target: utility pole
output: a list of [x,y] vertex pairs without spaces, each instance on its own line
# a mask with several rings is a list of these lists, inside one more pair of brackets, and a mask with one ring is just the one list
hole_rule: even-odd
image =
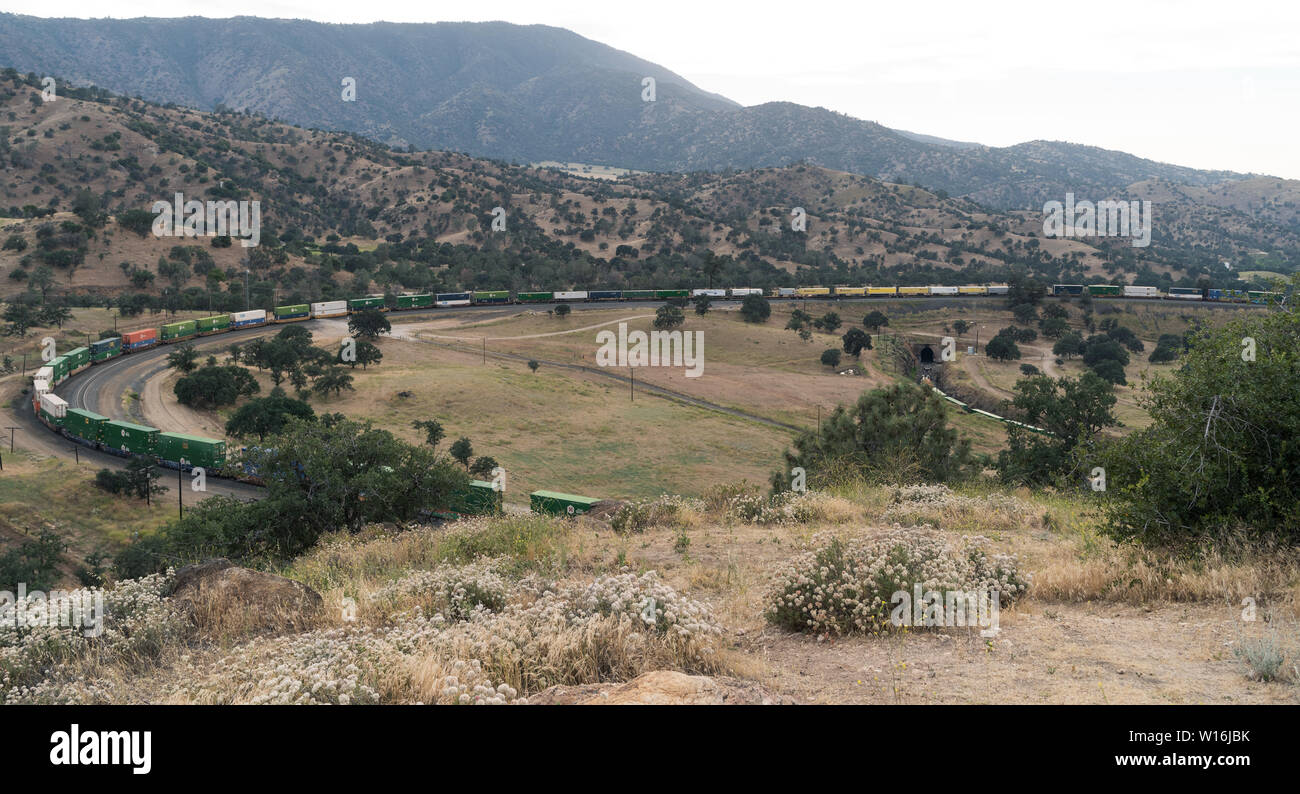
[[79,465],[79,445],[74,444],[73,446],[75,462]]
[[483,349],[482,361],[485,366],[486,362],[486,340],[485,336],[482,340],[482,346],[483,344],[482,351]]
[[22,374],[25,378],[26,357],[26,354],[24,352],[23,357],[23,370]]
[[178,463],[178,484],[177,488],[178,494],[178,517],[183,519],[183,478],[182,480],[183,471]]
[[250,272],[247,268],[245,271],[245,311],[249,310],[250,301],[249,294],[249,274]]
[[630,401],[634,401],[635,375],[635,368],[629,365],[630,381]]
[[20,428],[13,426],[8,426],[4,429],[9,429],[11,436],[11,454],[14,450],[14,431]]

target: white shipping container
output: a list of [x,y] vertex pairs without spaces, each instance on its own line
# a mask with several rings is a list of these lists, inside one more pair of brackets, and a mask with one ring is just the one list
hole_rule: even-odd
[[42,379],[38,379],[33,382],[34,392],[38,395],[46,393],[50,391],[48,381]]
[[929,286],[929,295],[957,295],[959,291],[959,288],[955,286]]
[[553,293],[553,299],[558,300],[586,300],[588,296],[588,291],[557,291]]
[[988,293],[991,295],[1005,295],[1009,293],[1009,285],[992,285],[988,287]]
[[34,375],[34,379],[39,380],[43,380],[48,382],[54,380],[54,372],[52,367],[44,366],[37,370]]
[[62,418],[66,416],[67,404],[64,400],[51,392],[40,395],[40,400],[41,408],[47,413],[57,418]]
[[732,288],[730,292],[732,297],[745,297],[751,295],[762,295],[762,290],[758,288]]
[[310,304],[311,314],[314,317],[327,317],[342,316],[348,314],[348,305],[346,300],[330,301]]
[[1151,286],[1129,286],[1125,285],[1123,289],[1123,294],[1127,297],[1158,297],[1159,293],[1158,288]]
[[265,310],[249,310],[251,311],[236,312],[231,315],[233,323],[245,323],[259,321],[263,321],[267,318]]
[[694,289],[690,291],[692,297],[708,296],[709,297],[726,297],[726,289]]
[[797,288],[778,288],[778,296],[783,297],[792,297],[797,295]]

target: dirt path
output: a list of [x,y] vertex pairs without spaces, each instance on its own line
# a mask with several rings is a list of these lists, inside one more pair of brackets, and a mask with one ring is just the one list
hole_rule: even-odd
[[418,333],[430,327],[430,324],[407,324],[395,325],[390,334],[394,338],[418,341],[422,338],[430,338],[463,341],[480,341],[486,338],[487,341],[507,341],[524,340],[559,336],[592,330],[615,324],[654,317],[654,314],[641,314],[612,320],[587,326],[559,331],[507,337],[457,336],[423,333]]

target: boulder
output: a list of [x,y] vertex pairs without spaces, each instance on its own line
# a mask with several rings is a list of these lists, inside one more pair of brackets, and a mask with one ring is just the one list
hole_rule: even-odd
[[552,687],[528,698],[529,705],[790,705],[796,703],[791,699],[772,692],[754,682],[731,678],[713,678],[705,676],[694,676],[674,671],[653,671],[639,676],[625,683],[608,683]]
[[299,582],[276,575],[237,566],[225,559],[216,559],[178,569],[171,595],[173,602],[187,609],[201,628],[268,630],[307,627],[323,608],[323,598],[311,588]]

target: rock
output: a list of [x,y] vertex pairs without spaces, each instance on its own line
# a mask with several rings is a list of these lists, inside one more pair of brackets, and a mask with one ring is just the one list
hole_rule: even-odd
[[610,683],[552,687],[528,698],[529,705],[790,705],[796,703],[792,699],[773,693],[755,682],[731,678],[712,678],[705,676],[693,676],[674,671],[653,671],[639,676],[626,683]]
[[239,567],[224,558],[184,567],[177,571],[171,599],[188,610],[200,628],[268,630],[305,627],[318,615],[323,606],[323,598],[312,589],[299,582],[276,575]]

